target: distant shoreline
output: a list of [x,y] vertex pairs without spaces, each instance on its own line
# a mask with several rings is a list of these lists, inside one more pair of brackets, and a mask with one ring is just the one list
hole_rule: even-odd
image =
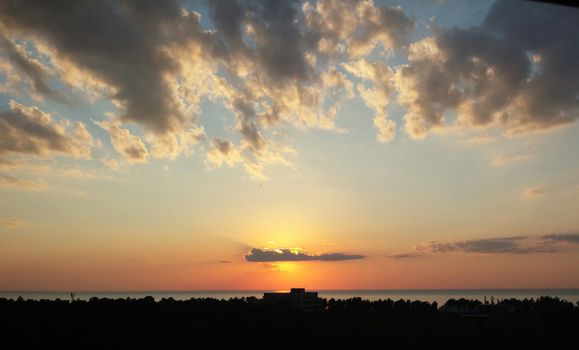
[[[417,288],[401,289],[319,289],[311,288],[319,292],[353,292],[357,291],[368,292],[436,292],[459,291],[570,291],[579,293],[579,287],[577,288],[457,288],[445,289],[439,288],[421,289]],[[146,292],[153,293],[211,293],[224,292],[228,293],[239,292],[267,292],[286,291],[290,289],[218,289],[180,290],[178,289],[174,290],[168,289],[166,290],[75,290],[80,293],[142,293]],[[13,293],[17,292],[36,293],[66,293],[70,290],[0,290],[0,293]]]
[[[498,299],[535,299],[542,296],[556,297],[574,303],[579,302],[579,288],[535,289],[522,289],[418,289],[358,290],[316,290],[321,298],[330,299],[348,299],[354,297],[359,297],[365,300],[384,300],[388,299],[395,300],[417,300],[431,302],[443,303],[450,299],[466,299],[483,301],[485,297],[489,299],[492,297]],[[61,299],[70,299],[70,293],[74,293],[76,298],[82,300],[87,300],[93,297],[113,299],[131,298],[136,299],[150,296],[157,300],[165,298],[172,298],[176,300],[187,300],[193,298],[232,299],[230,298],[253,297],[261,298],[265,292],[273,292],[277,290],[207,290],[185,291],[84,291],[69,290],[71,291],[0,291],[0,298],[16,299],[20,296],[25,299],[39,300],[44,299],[52,300]]]

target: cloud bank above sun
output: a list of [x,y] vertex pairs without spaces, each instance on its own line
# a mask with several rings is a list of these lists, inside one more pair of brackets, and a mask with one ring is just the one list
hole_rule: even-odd
[[[579,117],[579,27],[579,11],[530,2],[496,1],[480,25],[469,27],[442,27],[434,21],[426,25],[426,34],[417,37],[418,21],[399,6],[391,7],[369,1],[210,1],[196,9],[178,1],[110,1],[39,1],[3,2],[0,6],[0,92],[13,99],[8,110],[0,111],[0,169],[6,169],[18,158],[60,156],[88,159],[100,140],[88,133],[85,123],[59,118],[49,111],[16,102],[23,96],[65,105],[79,98],[92,102],[104,99],[115,106],[105,117],[86,116],[107,133],[120,160],[108,161],[112,165],[145,163],[152,159],[173,159],[203,148],[208,168],[241,165],[252,178],[265,179],[268,164],[287,164],[287,156],[295,152],[290,144],[282,144],[270,135],[289,126],[298,130],[321,129],[339,133],[346,132],[338,116],[345,103],[360,98],[372,112],[376,142],[388,143],[402,132],[412,139],[423,139],[432,132],[446,128],[497,129],[508,137],[569,125]],[[236,117],[226,128],[235,129],[239,137],[232,139],[208,132],[202,122],[204,99],[222,105]],[[394,119],[388,111],[394,105],[404,110],[402,120]],[[34,188],[12,180],[5,176],[4,184]]]

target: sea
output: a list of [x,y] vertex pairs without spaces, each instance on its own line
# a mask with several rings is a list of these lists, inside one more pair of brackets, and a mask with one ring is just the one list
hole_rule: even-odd
[[[405,289],[393,290],[306,290],[310,291],[317,291],[320,298],[347,299],[357,297],[367,300],[377,300],[384,299],[436,302],[441,305],[450,299],[457,299],[461,298],[484,301],[485,297],[489,301],[515,298],[520,299],[534,299],[544,296],[556,297],[574,303],[579,303],[579,289],[429,289]],[[261,298],[265,292],[282,292],[267,290],[222,290],[220,291],[144,291],[108,292],[100,291],[96,292],[84,291],[0,291],[0,298],[13,299],[20,298],[38,300],[54,300],[58,299],[65,300],[71,300],[71,292],[75,299],[88,300],[93,297],[115,299],[124,299],[129,298],[136,299],[151,296],[158,301],[164,298],[172,298],[176,300],[188,300],[192,298],[204,298],[225,299],[247,297]]]

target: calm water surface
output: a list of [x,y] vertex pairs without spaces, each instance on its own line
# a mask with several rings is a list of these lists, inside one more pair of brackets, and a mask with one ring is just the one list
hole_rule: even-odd
[[[397,300],[401,299],[434,302],[441,304],[452,298],[456,299],[460,298],[475,299],[482,301],[486,297],[490,302],[490,298],[503,299],[515,298],[520,299],[547,296],[557,297],[575,303],[579,302],[579,289],[486,289],[446,290],[439,289],[435,290],[318,290],[320,297],[325,298],[346,299],[354,297],[371,300],[388,299]],[[93,297],[104,298],[142,298],[146,296],[151,296],[158,300],[171,297],[177,300],[187,300],[193,298],[207,298],[226,299],[238,297],[254,297],[261,298],[266,290],[254,290],[252,291],[165,291],[113,292],[78,292],[72,291],[77,299],[87,300]],[[70,291],[4,291],[0,293],[0,298],[16,299],[21,296],[25,299],[70,299]]]

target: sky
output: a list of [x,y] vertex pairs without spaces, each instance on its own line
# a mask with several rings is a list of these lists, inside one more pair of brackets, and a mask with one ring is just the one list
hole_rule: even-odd
[[525,1],[330,1],[102,1],[4,1],[0,3],[0,291],[279,290],[297,287],[312,289],[579,288],[579,9]]

